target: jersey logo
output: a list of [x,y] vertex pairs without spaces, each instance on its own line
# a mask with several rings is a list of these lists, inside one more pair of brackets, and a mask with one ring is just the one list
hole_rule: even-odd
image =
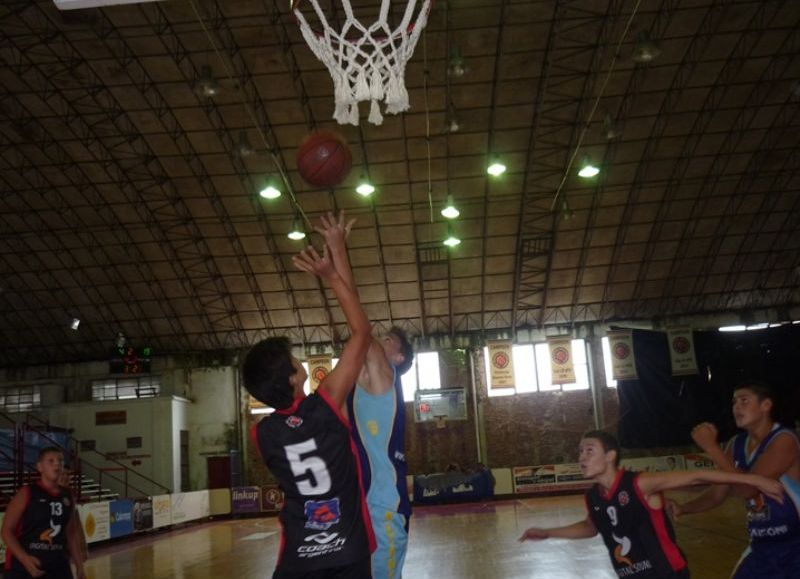
[[53,544],[53,538],[60,534],[61,529],[61,525],[55,525],[51,518],[50,523],[50,528],[45,530],[41,533],[39,538],[41,541],[45,541],[51,545]]
[[338,533],[334,532],[323,532],[311,535],[304,538],[304,541],[307,542],[313,541],[319,544],[325,544],[329,543],[338,537]]
[[624,536],[620,538],[613,533],[612,532],[612,537],[617,544],[613,553],[614,558],[618,563],[633,567],[633,561],[629,558],[627,556],[630,552],[632,544],[630,539]]
[[379,429],[377,422],[377,421],[373,420],[369,420],[367,423],[367,428],[371,435],[374,437],[378,435]]
[[286,419],[285,423],[291,428],[297,428],[302,425],[303,419],[295,415],[291,415]]
[[618,499],[620,506],[625,506],[630,503],[630,498],[627,492],[623,491],[618,494]]
[[760,494],[756,497],[747,501],[747,520],[750,522],[759,522],[768,521],[770,518],[770,509],[764,500],[763,495]]
[[334,497],[334,499],[317,501],[306,501],[304,505],[304,513],[307,519],[305,524],[305,528],[320,530],[326,530],[339,523],[341,518],[341,513],[339,499]]

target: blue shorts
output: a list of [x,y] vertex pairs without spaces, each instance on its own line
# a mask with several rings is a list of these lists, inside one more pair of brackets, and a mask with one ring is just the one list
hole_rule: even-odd
[[732,579],[795,579],[800,577],[800,540],[778,542],[763,542],[748,546],[736,566],[732,575]]
[[406,520],[405,516],[393,510],[382,509],[371,505],[369,509],[377,546],[376,550],[372,555],[372,567],[373,579],[400,579],[406,555],[408,540],[408,534],[406,530]]

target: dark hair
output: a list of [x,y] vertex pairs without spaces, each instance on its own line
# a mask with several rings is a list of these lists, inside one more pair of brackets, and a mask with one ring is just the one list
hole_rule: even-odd
[[51,453],[55,453],[59,454],[63,456],[63,450],[57,447],[53,446],[48,446],[41,449],[38,454],[37,459],[37,463],[41,461],[47,454]]
[[747,389],[753,392],[760,402],[769,399],[772,403],[770,411],[770,419],[776,420],[776,415],[778,408],[778,401],[776,392],[772,386],[765,382],[757,380],[745,380],[735,386],[734,391],[742,389]]
[[621,457],[621,452],[619,444],[616,438],[612,435],[604,431],[598,430],[592,430],[583,434],[582,439],[595,439],[601,442],[602,445],[605,452],[616,451],[615,466],[619,468]]
[[297,371],[292,364],[290,341],[285,337],[274,337],[265,339],[253,346],[247,354],[243,363],[242,372],[243,383],[249,394],[261,402],[276,409],[283,409],[289,407],[293,402],[293,390],[289,383],[289,377]]
[[410,369],[413,363],[414,353],[413,348],[409,340],[405,331],[396,326],[392,326],[388,333],[391,335],[396,337],[400,343],[400,353],[403,357],[403,362],[396,366],[397,373],[402,376]]

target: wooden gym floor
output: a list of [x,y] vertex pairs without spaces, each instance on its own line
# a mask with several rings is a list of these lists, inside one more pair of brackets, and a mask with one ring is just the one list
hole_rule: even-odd
[[[519,543],[517,539],[525,528],[532,526],[553,526],[571,523],[586,515],[581,495],[568,496],[417,508],[412,519],[410,545],[404,572],[405,579],[520,578],[541,577],[551,579],[616,579],[600,537],[575,541],[559,540]],[[149,535],[140,539],[92,549],[87,567],[88,579],[264,579],[270,577],[274,568],[279,540],[277,518],[270,517],[226,520],[205,523],[166,533]],[[689,559],[692,576],[704,579],[727,579],[746,544],[743,506],[730,499],[726,504],[712,512],[684,517],[676,525],[679,543]]]

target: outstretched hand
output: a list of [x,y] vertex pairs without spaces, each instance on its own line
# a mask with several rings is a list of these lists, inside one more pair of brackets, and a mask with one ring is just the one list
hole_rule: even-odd
[[293,257],[292,261],[297,268],[317,276],[323,279],[327,279],[334,275],[336,271],[330,258],[327,244],[323,249],[323,254],[321,257],[313,246],[309,246]]
[[691,432],[691,435],[695,443],[701,448],[707,452],[709,448],[717,447],[717,429],[711,422],[704,422],[694,427]]
[[543,540],[549,538],[549,534],[546,529],[534,528],[528,528],[522,535],[518,540],[521,542],[528,540]]
[[320,217],[320,221],[321,225],[314,228],[325,239],[325,243],[333,250],[343,248],[346,240],[356,220],[354,218],[347,221],[345,217],[345,211],[341,210],[337,219],[331,211]]

